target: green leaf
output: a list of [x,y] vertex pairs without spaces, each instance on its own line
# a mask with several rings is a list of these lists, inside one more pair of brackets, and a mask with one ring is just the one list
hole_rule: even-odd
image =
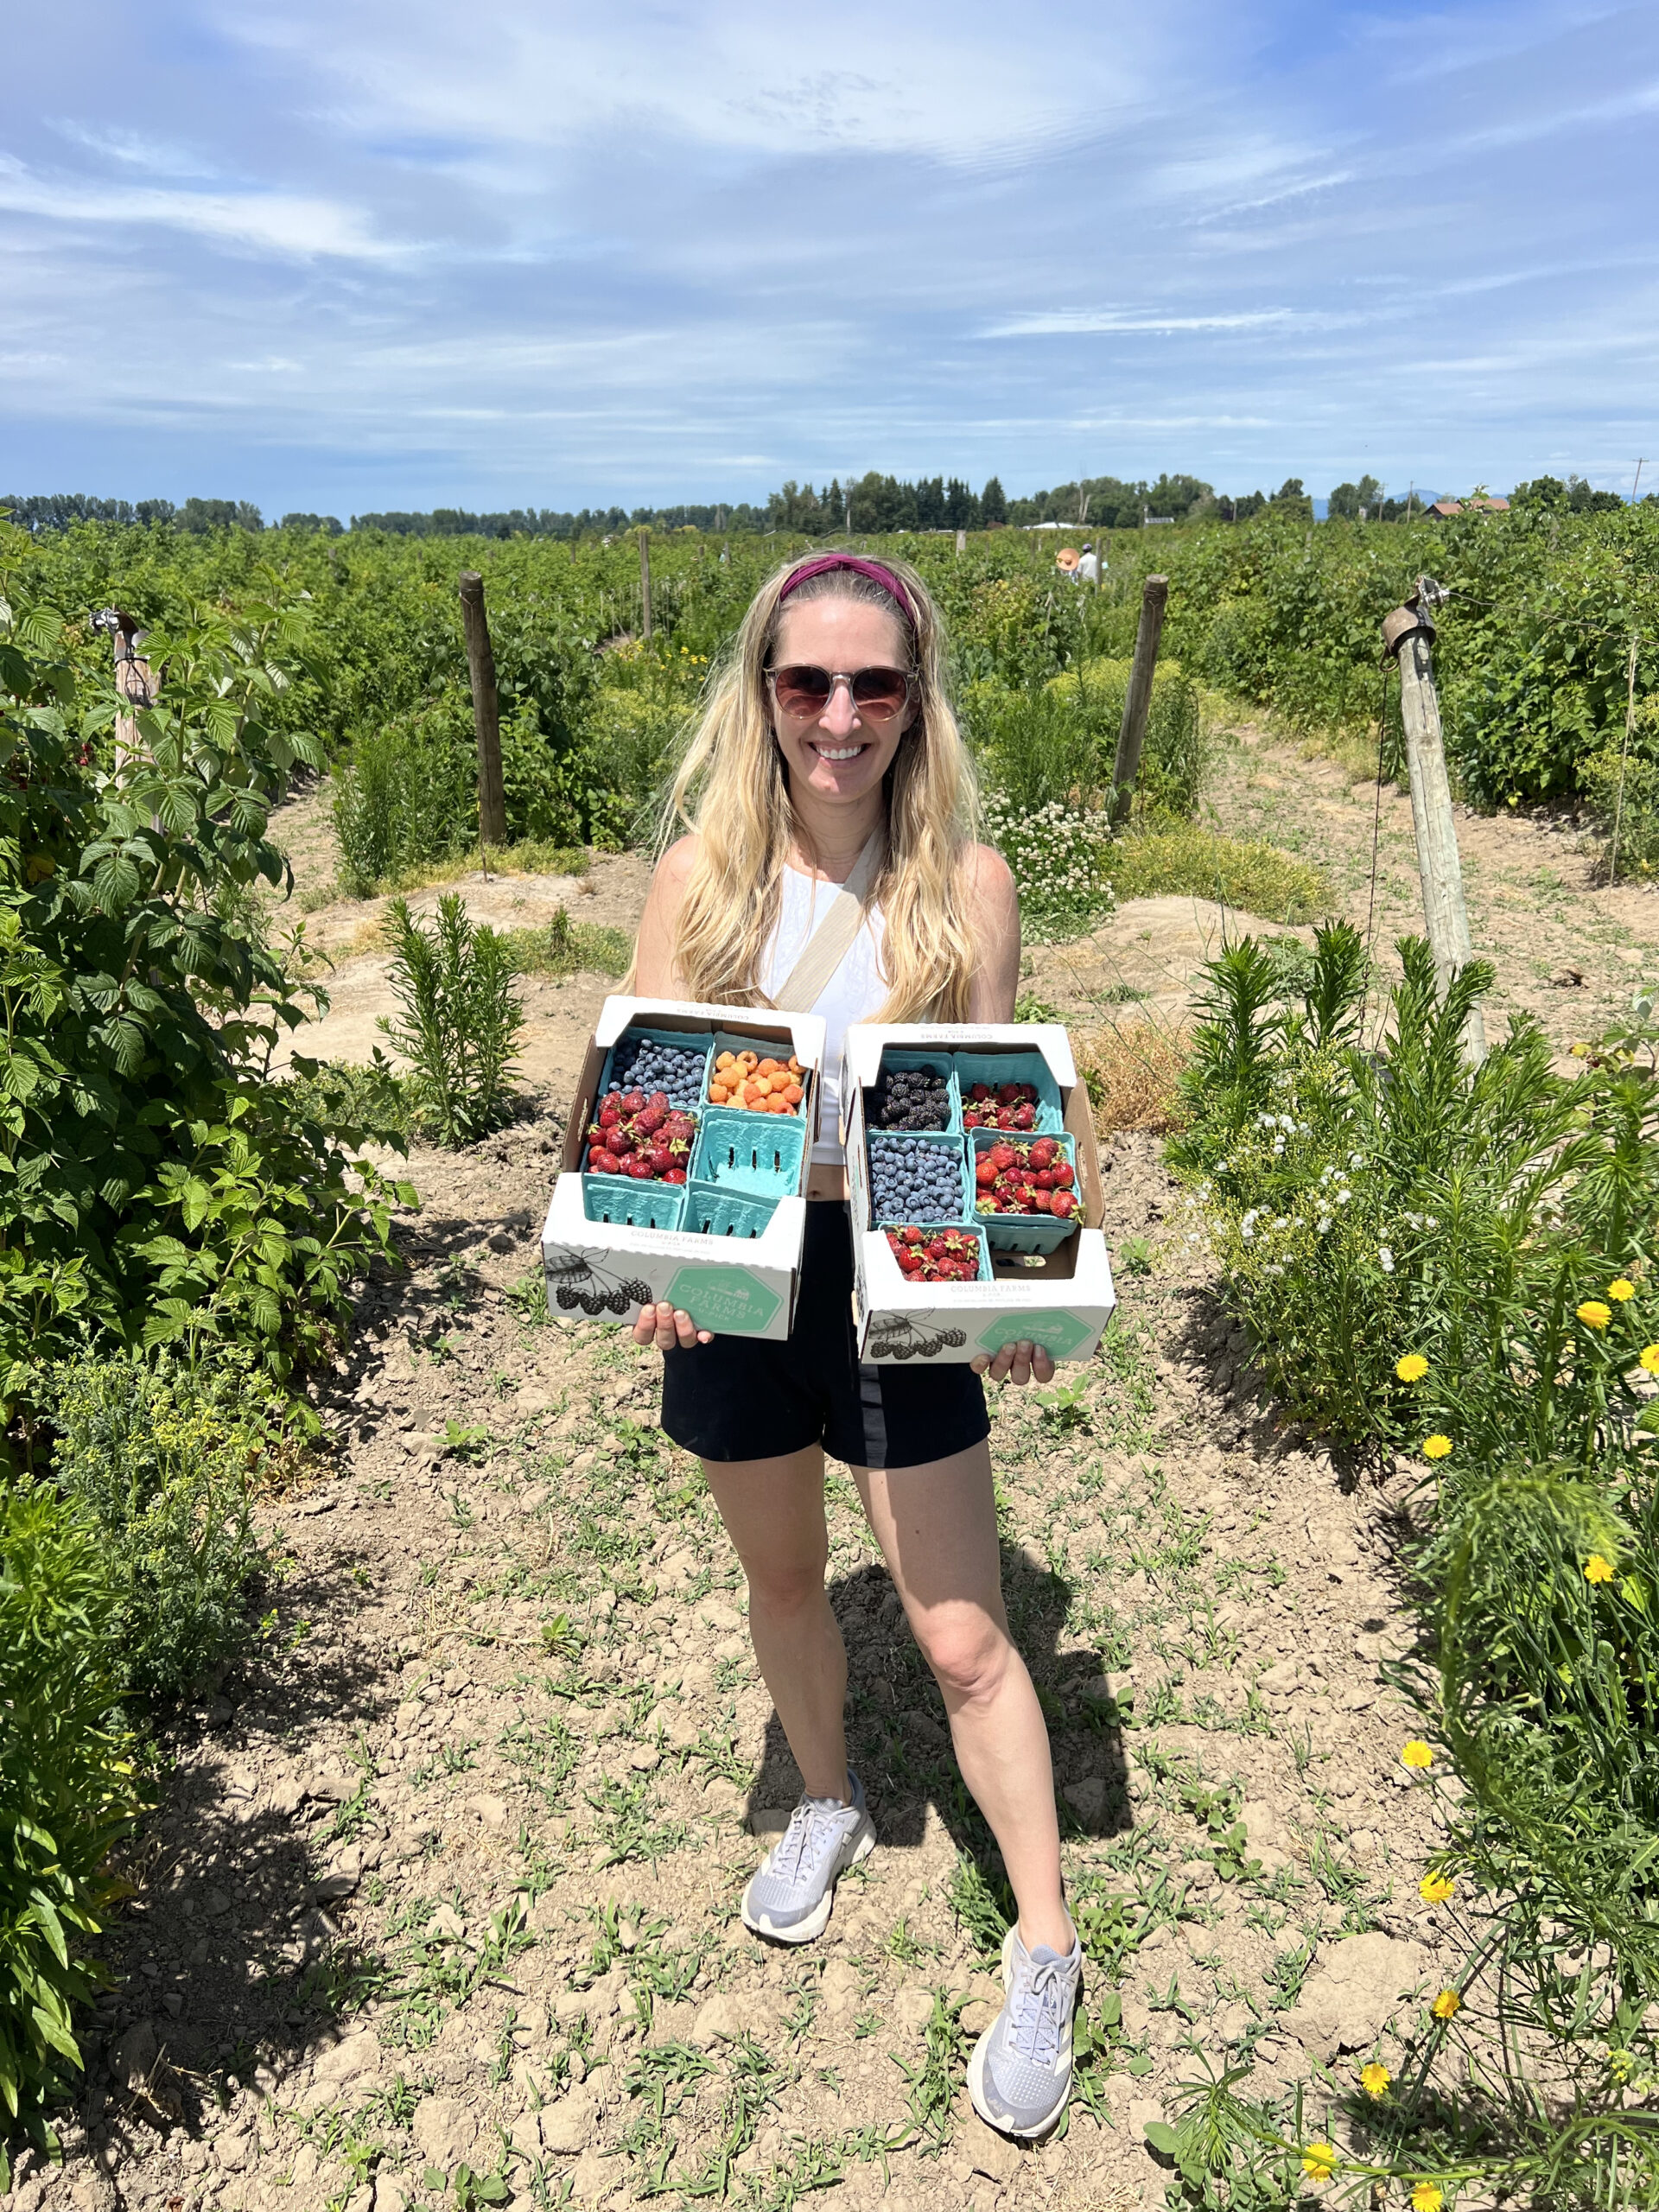
[[1144,2130],[1145,2139],[1153,2149],[1166,2158],[1174,2158],[1178,2156],[1178,2139],[1176,2130],[1166,2121],[1153,2121],[1146,2124]]

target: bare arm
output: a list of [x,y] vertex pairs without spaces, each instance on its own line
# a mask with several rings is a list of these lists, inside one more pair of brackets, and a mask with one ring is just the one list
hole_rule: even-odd
[[632,989],[635,995],[658,998],[676,996],[681,987],[675,968],[674,946],[678,915],[697,850],[697,839],[687,835],[669,849],[655,869],[639,930],[632,976]]
[[977,951],[977,964],[971,982],[968,1019],[974,1023],[1007,1023],[1014,1020],[1020,959],[1020,926],[1017,890],[1006,861],[989,847],[976,846],[969,859],[969,883],[972,930]]

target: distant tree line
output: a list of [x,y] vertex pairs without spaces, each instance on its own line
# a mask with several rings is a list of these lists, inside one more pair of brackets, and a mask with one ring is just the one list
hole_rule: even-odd
[[[872,471],[843,486],[836,478],[820,489],[790,480],[760,505],[712,503],[564,511],[523,509],[491,512],[442,508],[423,512],[372,512],[351,517],[351,530],[417,537],[542,537],[569,541],[615,536],[634,526],[750,535],[779,532],[811,537],[980,529],[1053,523],[1081,531],[1138,528],[1149,522],[1245,521],[1262,512],[1313,522],[1313,502],[1300,479],[1287,479],[1276,492],[1224,494],[1192,475],[1165,474],[1154,482],[1088,477],[1010,500],[994,475],[976,493],[964,480],[940,476],[908,481]],[[260,508],[248,501],[196,498],[130,501],[75,494],[27,496],[0,495],[13,523],[34,531],[58,530],[81,520],[163,525],[190,533],[266,528]],[[1419,489],[1404,499],[1383,497],[1379,480],[1368,474],[1333,487],[1326,504],[1332,519],[1393,521],[1421,511],[1435,494]],[[1510,504],[1578,512],[1618,509],[1622,497],[1573,476],[1541,476],[1516,486]],[[335,516],[291,511],[270,526],[337,537],[347,527]]]

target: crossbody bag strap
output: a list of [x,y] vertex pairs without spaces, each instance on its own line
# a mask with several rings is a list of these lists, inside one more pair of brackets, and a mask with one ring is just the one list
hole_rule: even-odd
[[863,847],[849,875],[812,933],[790,971],[772,996],[772,1005],[780,1010],[808,1011],[816,1002],[854,942],[865,918],[866,903],[878,874],[885,846],[885,833],[879,828]]

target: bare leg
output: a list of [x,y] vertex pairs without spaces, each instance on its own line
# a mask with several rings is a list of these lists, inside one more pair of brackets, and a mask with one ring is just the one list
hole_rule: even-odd
[[1073,1932],[1063,1898],[1052,1764],[1044,1719],[1027,1669],[1010,1639],[1003,1602],[989,1451],[982,1444],[941,1461],[894,1471],[854,1470],[862,1499],[920,1649],[941,1686],[961,1772],[1000,1846],[1019,1908],[1020,1935],[1028,1949],[1041,1945],[1069,1951]]
[[848,1801],[848,1764],[844,1716],[847,1676],[846,1650],[825,1591],[828,1550],[822,1451],[815,1445],[791,1455],[747,1462],[702,1462],[706,1478],[748,1580],[750,1632],[756,1656],[809,1796]]

